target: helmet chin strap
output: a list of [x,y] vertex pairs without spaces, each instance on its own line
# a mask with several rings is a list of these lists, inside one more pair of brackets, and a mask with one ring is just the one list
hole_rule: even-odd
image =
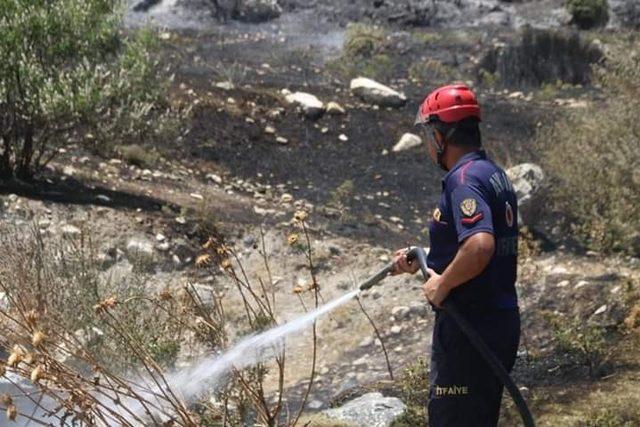
[[448,130],[446,136],[442,140],[441,144],[434,133],[433,142],[435,145],[437,156],[437,163],[440,168],[448,172],[449,170],[444,161],[444,156],[446,151],[447,145],[447,141],[452,136],[456,129],[457,128],[453,127]]

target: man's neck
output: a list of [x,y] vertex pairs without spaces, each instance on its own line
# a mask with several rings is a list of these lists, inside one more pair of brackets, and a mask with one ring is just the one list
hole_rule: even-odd
[[463,148],[449,145],[445,154],[444,162],[448,170],[451,170],[463,156],[469,153],[475,152],[479,151],[479,148],[466,148],[468,147]]

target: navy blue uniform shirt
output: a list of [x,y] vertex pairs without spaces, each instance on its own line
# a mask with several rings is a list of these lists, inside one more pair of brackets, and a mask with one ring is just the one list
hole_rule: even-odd
[[495,239],[495,252],[488,265],[480,275],[452,290],[449,296],[461,311],[486,311],[498,309],[517,309],[517,299],[515,285],[517,270],[517,199],[511,183],[502,169],[486,157],[484,150],[465,154],[445,176],[442,181],[443,191],[437,208],[434,212],[430,227],[430,251],[428,257],[428,266],[440,275],[451,262],[465,239],[478,232],[487,232],[493,234]]

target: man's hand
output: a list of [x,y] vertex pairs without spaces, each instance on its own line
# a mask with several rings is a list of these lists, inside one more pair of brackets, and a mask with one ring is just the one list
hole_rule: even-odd
[[430,274],[430,278],[423,285],[422,289],[425,296],[430,303],[439,308],[441,308],[442,302],[445,300],[449,293],[449,289],[445,286],[442,280],[442,276],[438,274],[431,269],[427,269],[428,273]]
[[396,275],[404,273],[414,274],[418,271],[419,267],[417,260],[410,262],[408,261],[406,255],[409,249],[405,248],[396,251],[394,256],[393,263],[393,269],[390,275]]

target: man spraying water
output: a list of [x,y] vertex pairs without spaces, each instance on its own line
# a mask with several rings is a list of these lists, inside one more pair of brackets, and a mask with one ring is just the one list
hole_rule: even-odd
[[[513,367],[519,342],[520,322],[515,285],[517,269],[517,199],[505,172],[488,158],[482,149],[479,125],[481,114],[475,94],[465,85],[451,85],[436,89],[425,98],[418,112],[416,123],[427,131],[429,157],[447,172],[442,181],[442,194],[430,224],[430,250],[427,260],[430,277],[423,285],[424,295],[434,307],[436,316],[432,342],[428,412],[430,425],[436,427],[495,426],[498,422],[503,386],[449,313],[441,308],[446,298],[472,326],[508,372]],[[396,251],[393,266],[393,274],[418,272],[418,261],[407,259],[407,249]]]

